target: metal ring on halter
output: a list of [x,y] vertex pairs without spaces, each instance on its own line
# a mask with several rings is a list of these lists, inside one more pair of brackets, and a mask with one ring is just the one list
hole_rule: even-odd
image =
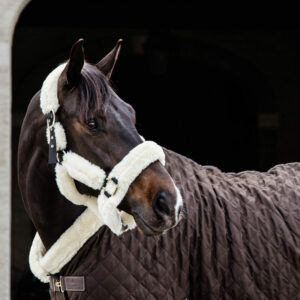
[[66,153],[65,150],[60,150],[62,151],[57,151],[56,155],[56,159],[59,164],[61,164],[62,160],[62,156]]
[[52,109],[49,113],[49,114],[52,113],[52,120],[51,124],[49,124],[50,122],[48,117],[47,119],[47,127],[50,131],[52,127],[53,129],[55,122],[55,114],[53,110]]

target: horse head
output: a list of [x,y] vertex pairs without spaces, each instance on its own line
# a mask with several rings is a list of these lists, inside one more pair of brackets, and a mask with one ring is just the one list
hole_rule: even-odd
[[[117,163],[121,161],[128,152],[139,144],[143,142],[135,127],[136,115],[132,106],[125,102],[114,92],[109,83],[110,78],[119,54],[122,40],[119,40],[114,49],[95,65],[86,62],[85,59],[82,38],[72,46],[69,59],[58,81],[58,92],[59,108],[56,114],[65,130],[69,149],[105,170],[108,174]],[[166,169],[160,162],[156,161],[143,170],[130,186],[125,197],[118,208],[132,215],[140,231],[147,235],[154,235],[162,233],[174,226],[179,221],[182,202],[180,195],[172,179]],[[77,190],[82,193],[95,196],[95,191],[76,181]]]

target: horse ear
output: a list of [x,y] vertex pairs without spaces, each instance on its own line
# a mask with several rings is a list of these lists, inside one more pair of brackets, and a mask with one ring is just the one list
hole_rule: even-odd
[[70,57],[66,66],[63,72],[64,73],[66,77],[67,85],[72,86],[76,85],[78,83],[83,65],[84,65],[84,52],[83,45],[84,41],[83,39],[79,39],[72,47],[70,54]]
[[122,39],[119,39],[115,47],[100,61],[96,64],[96,66],[109,80],[110,78],[115,65],[118,58],[121,47]]

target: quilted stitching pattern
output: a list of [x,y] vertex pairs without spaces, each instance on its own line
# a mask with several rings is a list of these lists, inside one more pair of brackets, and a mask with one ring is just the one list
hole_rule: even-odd
[[300,217],[300,164],[296,163],[276,166],[267,173],[249,171],[236,174],[224,173],[213,167],[203,167],[171,151],[167,151],[167,167],[182,193],[186,207],[187,217],[165,235],[155,238],[145,237],[136,230],[126,233],[119,237],[115,236],[106,228],[101,228],[85,245],[76,256],[62,271],[62,275],[86,275],[87,293],[68,292],[69,299],[143,299],[152,300],[167,299],[300,299],[300,258],[299,239]]

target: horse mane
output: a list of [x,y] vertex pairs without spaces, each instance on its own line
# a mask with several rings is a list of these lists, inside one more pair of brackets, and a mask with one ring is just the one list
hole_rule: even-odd
[[108,101],[112,94],[109,83],[105,76],[99,71],[94,67],[86,63],[85,63],[83,68],[81,72],[81,77],[78,84],[78,88],[80,95],[78,106],[80,118],[84,122],[95,117],[100,116],[104,117],[105,111],[105,105]]

